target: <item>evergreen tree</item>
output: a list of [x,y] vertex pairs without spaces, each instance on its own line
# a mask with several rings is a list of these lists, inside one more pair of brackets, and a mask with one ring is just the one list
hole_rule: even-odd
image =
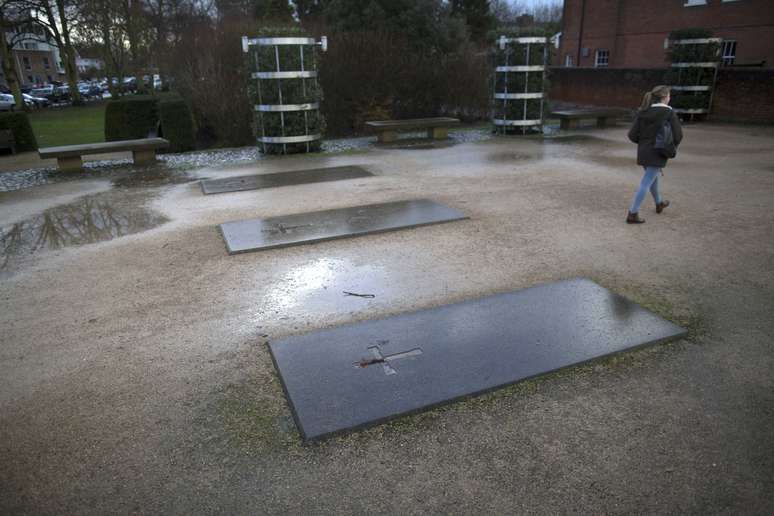
[[414,46],[427,50],[435,50],[446,52],[454,49],[467,40],[464,24],[452,17],[444,0],[331,0],[325,10],[325,16],[330,27],[335,31],[373,31],[380,30],[404,35]]
[[256,15],[259,20],[267,22],[285,24],[293,22],[293,9],[288,0],[254,0],[254,10]]
[[485,37],[488,31],[494,26],[495,20],[493,13],[491,11],[490,0],[450,0],[452,15],[457,16],[463,19],[468,27],[473,41],[482,41]]
[[293,0],[297,16],[302,21],[322,15],[325,9],[330,2],[330,0]]

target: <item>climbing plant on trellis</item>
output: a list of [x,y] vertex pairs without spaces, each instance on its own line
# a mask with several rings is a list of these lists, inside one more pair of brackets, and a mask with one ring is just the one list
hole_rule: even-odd
[[684,33],[673,33],[674,39],[670,40],[669,55],[672,62],[670,71],[667,78],[672,90],[672,100],[671,104],[675,111],[693,117],[697,115],[707,115],[710,111],[720,58],[721,39],[708,37],[711,33],[706,32]]
[[243,50],[248,56],[251,83],[249,89],[256,114],[257,140],[263,153],[270,154],[285,154],[317,151],[320,147],[324,123],[319,111],[321,92],[318,80],[318,64],[317,47],[327,50],[327,40],[324,36],[319,44],[312,38],[297,34],[242,39]]
[[495,52],[495,66],[493,112],[493,124],[498,132],[504,133],[517,129],[523,134],[530,130],[541,130],[546,100],[545,68],[548,57],[547,37],[520,37],[510,38],[500,36]]

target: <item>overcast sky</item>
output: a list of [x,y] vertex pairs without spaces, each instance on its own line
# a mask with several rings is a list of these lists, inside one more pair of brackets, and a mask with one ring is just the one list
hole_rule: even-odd
[[507,0],[509,3],[522,5],[526,7],[532,7],[536,5],[547,4],[562,4],[564,0]]

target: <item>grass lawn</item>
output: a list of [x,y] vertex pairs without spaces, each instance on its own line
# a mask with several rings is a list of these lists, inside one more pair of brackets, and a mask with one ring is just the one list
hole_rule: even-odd
[[29,119],[37,139],[39,148],[55,146],[104,142],[104,120],[105,102],[78,107],[48,108],[29,113]]

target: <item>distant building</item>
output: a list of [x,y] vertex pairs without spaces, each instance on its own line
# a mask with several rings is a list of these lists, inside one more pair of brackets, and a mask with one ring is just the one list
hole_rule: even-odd
[[76,67],[79,73],[83,73],[87,72],[91,70],[103,70],[105,66],[104,65],[104,60],[97,58],[83,57],[79,55],[76,59]]
[[665,50],[669,35],[673,30],[700,28],[711,30],[713,37],[723,38],[722,63],[728,66],[774,67],[774,0],[564,0],[563,27],[560,46],[554,60],[555,65],[566,66],[624,68],[661,68],[667,65]]
[[[6,33],[5,37],[8,42],[13,42],[12,55],[19,80],[22,86],[32,86],[65,80],[65,72],[58,48],[50,37],[46,39],[44,30],[35,27],[19,27],[15,31]],[[0,84],[7,87],[7,81],[0,67]]]

